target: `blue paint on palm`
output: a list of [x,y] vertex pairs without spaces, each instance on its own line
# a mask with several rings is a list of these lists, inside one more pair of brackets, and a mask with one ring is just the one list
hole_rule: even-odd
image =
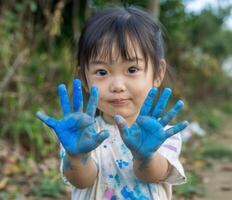
[[64,115],[64,116],[61,120],[57,120],[53,118],[48,116],[44,112],[39,112],[36,114],[39,119],[54,130],[58,138],[62,144],[67,153],[74,156],[78,155],[81,153],[87,153],[91,151],[100,145],[109,135],[108,131],[103,130],[99,133],[96,132],[96,122],[94,117],[96,110],[98,102],[98,90],[94,85],[91,89],[90,93],[90,97],[87,105],[86,112],[83,112],[83,102],[81,86],[81,81],[77,79],[73,81],[73,111],[70,103],[68,94],[66,88],[64,84],[60,84],[58,87],[58,91],[60,102]]
[[119,115],[115,115],[114,119],[118,126],[123,140],[126,145],[131,151],[134,156],[144,160],[145,161],[149,160],[162,144],[168,138],[184,129],[188,124],[186,121],[180,123],[175,125],[167,130],[164,130],[164,126],[166,126],[177,114],[183,106],[183,102],[179,101],[175,104],[171,110],[169,111],[162,117],[161,116],[168,102],[168,100],[171,95],[171,89],[165,88],[163,92],[157,102],[154,109],[152,107],[155,97],[157,90],[156,88],[152,88],[149,92],[146,98],[138,116],[136,120],[129,129],[126,122],[126,121],[123,117]]

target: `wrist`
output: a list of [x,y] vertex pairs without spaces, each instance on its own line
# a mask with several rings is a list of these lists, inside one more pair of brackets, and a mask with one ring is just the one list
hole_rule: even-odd
[[91,157],[89,153],[85,154],[80,154],[76,156],[71,155],[66,152],[66,153],[63,159],[63,169],[66,170],[73,170],[77,169],[81,166],[87,165],[90,161],[91,160],[90,157]]
[[154,153],[147,155],[146,156],[137,154],[133,154],[134,163],[134,167],[135,167],[141,171],[142,170],[148,166],[150,162],[154,157]]
[[152,159],[153,158],[155,153],[154,152],[150,153],[148,155],[148,153],[145,155],[136,153],[132,153],[133,157],[133,159],[137,161],[138,162],[146,162]]
[[76,164],[74,163],[79,163],[86,164],[90,158],[91,157],[90,153],[81,153],[75,156],[74,155],[70,155],[70,154],[66,152],[67,158],[71,163]]
[[145,163],[140,160],[141,161],[135,160],[133,166],[133,167],[135,175],[141,180],[145,182],[156,182],[156,183],[164,181],[170,175],[172,168],[172,167],[168,161],[168,160],[158,153],[155,153],[153,157]]

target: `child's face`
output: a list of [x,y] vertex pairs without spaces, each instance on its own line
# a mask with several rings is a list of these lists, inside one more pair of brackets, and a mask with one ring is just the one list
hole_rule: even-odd
[[141,53],[137,50],[137,55],[139,59],[137,64],[136,59],[129,61],[123,60],[119,58],[112,63],[98,59],[90,61],[89,69],[86,72],[86,76],[88,87],[89,89],[93,85],[97,86],[99,90],[99,98],[98,109],[102,111],[104,119],[109,123],[114,124],[113,118],[115,114],[119,114],[124,117],[127,121],[128,125],[132,124],[136,118],[145,98],[146,98],[148,92],[153,86],[158,88],[163,77],[165,69],[161,70],[161,74],[154,81],[154,73],[152,65],[149,60],[147,67],[145,67],[145,62],[143,58]]

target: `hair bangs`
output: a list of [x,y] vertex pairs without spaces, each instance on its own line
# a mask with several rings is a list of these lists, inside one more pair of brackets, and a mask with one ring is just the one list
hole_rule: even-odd
[[[144,46],[144,44],[141,39],[142,35],[138,34],[137,30],[134,28],[129,25],[131,24],[125,23],[124,24],[118,23],[120,24],[114,23],[110,28],[111,31],[107,31],[104,35],[102,35],[101,39],[96,41],[95,44],[93,44],[91,52],[89,54],[88,62],[88,66],[90,62],[94,60],[107,61],[105,62],[112,63],[116,61],[114,60],[121,59],[127,61],[129,61],[136,60],[137,64],[139,59],[144,59],[145,61],[146,66],[148,61],[148,56],[146,53],[147,46]],[[141,56],[143,57],[139,57],[139,53]]]

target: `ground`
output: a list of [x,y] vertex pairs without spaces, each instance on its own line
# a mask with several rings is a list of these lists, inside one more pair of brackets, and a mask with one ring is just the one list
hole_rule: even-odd
[[[232,198],[232,164],[231,159],[216,159],[218,160],[212,159],[214,160],[211,160],[212,167],[208,169],[205,169],[200,172],[203,178],[203,186],[205,190],[205,197],[200,197],[194,199],[199,200],[231,200]],[[232,149],[232,118],[226,120],[225,126],[220,133],[221,134],[215,134],[209,139],[215,142],[220,143],[220,144],[228,147]]]

